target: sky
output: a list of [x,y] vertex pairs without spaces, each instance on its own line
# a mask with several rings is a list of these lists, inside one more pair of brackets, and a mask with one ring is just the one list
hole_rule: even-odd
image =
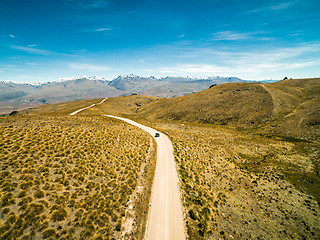
[[248,80],[267,80],[271,79],[320,77],[320,0],[169,0],[32,0],[0,0],[0,81],[29,82],[48,82],[76,76],[98,76],[110,80],[120,75],[132,74],[142,76],[164,77],[168,76],[211,77],[215,76],[236,77]]

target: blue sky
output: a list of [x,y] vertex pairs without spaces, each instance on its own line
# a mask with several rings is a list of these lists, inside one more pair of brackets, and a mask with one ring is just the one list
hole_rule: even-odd
[[163,0],[159,1],[145,0],[55,0],[48,1],[39,0],[0,0],[0,81],[33,82],[47,82],[75,76],[99,76],[110,80],[121,74],[162,77],[167,76],[192,76],[196,77],[219,76],[233,76],[249,80],[281,79],[285,76],[295,78],[320,77],[320,0],[259,0]]

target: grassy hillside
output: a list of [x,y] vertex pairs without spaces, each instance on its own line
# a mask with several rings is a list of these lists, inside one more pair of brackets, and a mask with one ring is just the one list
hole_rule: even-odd
[[285,80],[275,83],[263,85],[272,98],[273,103],[272,114],[272,121],[265,127],[265,131],[272,134],[272,133],[292,137],[297,137],[305,139],[314,139],[319,140],[320,134],[320,78],[315,79],[291,79]]
[[320,236],[319,207],[320,197],[318,189],[320,188],[319,125],[319,94],[320,79],[306,79],[302,80],[287,80],[272,84],[246,83],[225,84],[191,95],[170,99],[147,99],[141,95],[110,99],[105,105],[98,106],[98,111],[130,117],[167,133],[172,140],[184,198],[184,204],[187,221],[188,234],[191,239],[209,239],[213,238],[236,239],[316,239]]
[[170,123],[159,123],[153,125],[159,130],[168,134],[173,142],[175,158],[181,182],[189,239],[317,239],[320,235],[319,207],[320,199],[319,191],[320,185],[320,155],[318,143],[298,142],[291,142],[286,139],[266,137],[218,126]]
[[256,131],[259,130],[262,134],[277,135],[313,140],[319,140],[320,136],[320,94],[320,79],[291,79],[269,84],[259,83],[231,83],[218,85],[206,90],[193,94],[185,96],[165,99],[142,96],[131,96],[111,98],[103,105],[98,107],[100,110],[107,113],[119,114],[123,116],[129,116],[150,121],[168,121],[222,125],[236,128]]
[[174,97],[189,94],[207,89],[211,84],[219,84],[227,82],[244,81],[237,78],[220,78],[222,77],[203,79],[194,79],[179,77],[169,77],[158,79],[151,77],[147,78],[137,76],[130,75],[126,76],[120,76],[110,82],[103,79],[82,77],[58,82],[49,82],[39,85],[23,84],[19,84],[8,82],[0,82],[0,114],[7,114],[15,110],[21,110],[36,107],[46,103],[59,103],[63,102],[104,97],[111,97],[125,95],[129,95],[135,93],[151,96]]
[[251,83],[233,83],[227,84],[219,85],[198,93],[186,96],[172,99],[167,99],[158,103],[154,103],[147,107],[142,113],[148,116],[149,119],[168,119],[187,122],[196,122],[218,124],[236,124],[240,126],[249,126],[252,124],[261,124],[265,118],[271,117],[271,110],[272,100],[265,89],[259,84]]
[[[137,167],[148,163],[147,156],[143,157],[148,141],[145,135],[127,124],[101,117],[101,115],[110,114],[131,118],[165,132],[171,138],[180,179],[189,239],[318,239],[320,235],[319,208],[320,199],[319,190],[320,186],[319,105],[320,79],[300,79],[298,80],[286,80],[272,84],[252,83],[234,83],[219,85],[195,94],[169,99],[136,95],[112,98],[73,117],[68,115],[73,111],[100,102],[102,99],[45,105],[1,119],[3,142],[1,154],[5,160],[1,168],[14,174],[4,173],[5,178],[1,194],[2,204],[9,204],[0,215],[3,226],[1,234],[16,234],[25,210],[19,208],[21,184],[30,181],[19,177],[26,169],[26,164],[33,164],[31,169],[37,169],[44,164],[51,163],[44,159],[58,158],[48,166],[50,175],[37,176],[37,171],[26,173],[34,176],[33,181],[27,192],[32,199],[31,203],[44,205],[44,209],[31,226],[25,225],[25,234],[37,234],[33,236],[43,236],[45,230],[37,225],[37,221],[47,221],[48,234],[52,233],[57,238],[62,234],[76,238],[93,230],[77,223],[82,222],[95,227],[95,233],[99,235],[99,223],[92,219],[88,219],[89,211],[82,206],[88,213],[80,219],[71,214],[74,210],[67,205],[72,199],[66,198],[64,208],[69,215],[61,222],[54,222],[51,216],[57,201],[49,190],[44,189],[46,181],[55,186],[55,180],[64,176],[71,179],[69,185],[76,181],[73,175],[68,175],[68,168],[72,172],[73,164],[63,168],[65,175],[57,172],[54,164],[69,161],[81,161],[88,167],[87,175],[91,182],[103,182],[97,180],[93,166],[98,166],[102,155],[111,156],[106,166],[101,166],[100,171],[106,174],[120,163],[115,154],[115,149],[120,152],[121,160],[126,159],[123,166],[124,173],[119,172],[116,178],[105,179],[104,184],[117,183],[122,177],[127,178]],[[111,232],[109,236],[120,237],[119,226],[120,216],[125,208],[124,201],[120,201],[120,195],[128,199],[130,195],[120,194],[110,201],[105,198],[102,202],[107,201],[112,207],[114,201],[119,203],[119,208],[113,210],[101,231],[108,226]],[[134,204],[140,213],[147,214],[147,197],[133,198],[138,184],[131,186],[131,198],[140,200]],[[45,199],[51,207],[46,207],[41,199],[36,198],[35,193],[40,189],[45,192]],[[58,186],[63,187],[58,196],[79,187]],[[117,137],[121,138],[121,144],[136,151],[131,152],[121,149]],[[58,149],[64,148],[62,157],[51,148],[50,143]],[[85,198],[93,193],[86,190],[87,182],[82,184]],[[24,148],[40,148],[31,156]],[[72,160],[77,151],[84,152],[79,159]],[[152,174],[146,174],[144,184],[150,183]],[[136,236],[143,237],[143,229],[136,229]],[[139,158],[134,167],[132,160],[138,152]],[[122,188],[107,188],[112,192],[121,191]],[[103,151],[97,146],[98,142],[104,142]],[[139,219],[136,226],[145,226]],[[87,146],[87,151],[82,150],[83,146]],[[35,147],[29,143],[37,142]],[[80,196],[77,201],[84,202]],[[70,147],[71,155],[66,152]],[[149,168],[145,172],[152,172]],[[117,219],[113,220],[115,214]]]
[[162,119],[183,122],[196,123],[205,123],[235,127],[239,129],[252,129],[261,128],[264,133],[284,135],[290,137],[295,137],[309,139],[319,139],[320,135],[320,94],[320,79],[303,79],[293,80],[292,79],[269,84],[257,83],[236,83],[224,84],[216,86],[201,92],[186,96],[156,101],[142,107],[138,111],[140,115],[150,120],[160,120]]
[[[40,113],[2,117],[0,124],[0,177],[1,181],[0,202],[0,239],[101,239],[120,238],[121,233],[141,238],[144,230],[154,166],[154,149],[150,148],[150,137],[145,133],[131,126],[125,125],[121,122],[104,117],[82,114],[71,116],[62,113],[50,114]],[[132,208],[128,213],[127,205],[130,199]]]

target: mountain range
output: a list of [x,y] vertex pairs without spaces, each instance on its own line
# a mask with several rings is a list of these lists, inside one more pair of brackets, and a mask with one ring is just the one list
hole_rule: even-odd
[[143,77],[132,75],[122,75],[110,81],[97,77],[77,77],[66,79],[62,79],[61,81],[36,84],[5,82],[0,82],[0,114],[6,114],[16,110],[31,108],[48,103],[55,103],[87,99],[128,95],[135,94],[169,98],[186,95],[204,90],[212,86],[224,83],[241,82],[248,82],[248,81],[233,77],[213,77],[200,79],[184,77],[167,77],[163,78],[147,77]]

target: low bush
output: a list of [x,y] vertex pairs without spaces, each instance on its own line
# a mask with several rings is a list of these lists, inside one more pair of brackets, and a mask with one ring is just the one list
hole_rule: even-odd
[[[9,119],[3,118],[0,124],[0,143],[5,142],[5,153],[0,151],[0,155],[4,157],[0,163],[0,177],[1,183],[0,205],[2,209],[2,221],[19,230],[9,233],[20,235],[16,238],[62,238],[71,239],[78,238],[80,233],[82,238],[95,238],[101,235],[103,239],[112,238],[117,229],[121,229],[121,221],[125,206],[131,194],[137,185],[137,177],[141,164],[147,161],[146,156],[149,146],[149,136],[141,131],[127,126],[119,122],[102,117],[92,116],[59,116],[55,114],[47,115],[18,115],[14,118]],[[5,236],[10,229],[3,228],[3,234],[0,233],[0,240]],[[16,217],[9,216],[10,208],[15,209]],[[100,217],[100,212],[107,213],[104,217]],[[90,224],[85,225],[90,215]],[[63,230],[58,229],[59,225],[63,226]]]
[[68,211],[66,209],[59,207],[58,209],[54,210],[53,211],[51,214],[51,220],[55,222],[60,221],[62,221],[66,219],[68,215]]

